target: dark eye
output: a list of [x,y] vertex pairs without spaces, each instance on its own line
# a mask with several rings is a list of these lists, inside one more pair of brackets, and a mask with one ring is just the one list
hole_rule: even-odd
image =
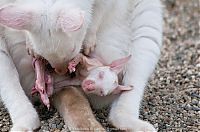
[[99,78],[102,79],[104,78],[104,73],[105,75],[104,71],[100,71],[102,72],[99,72]]
[[104,96],[103,91],[101,89],[100,94],[102,96]]

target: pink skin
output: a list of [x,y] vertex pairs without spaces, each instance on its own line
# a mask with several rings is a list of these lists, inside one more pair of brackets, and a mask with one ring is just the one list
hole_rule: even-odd
[[[81,85],[85,93],[90,94],[95,94],[101,96],[106,96],[110,94],[121,94],[123,92],[132,90],[134,88],[131,86],[126,86],[120,85],[117,83],[119,82],[114,80],[117,78],[117,74],[116,73],[114,78],[110,76],[109,82],[105,83],[109,76],[107,76],[112,71],[108,72],[110,71],[105,71],[107,75],[104,77],[104,76],[100,78],[96,78],[96,77],[92,79],[93,80],[87,78],[83,80],[83,81]],[[100,76],[102,71],[98,73]],[[95,69],[92,71],[95,72]],[[106,66],[105,68],[107,68]]]
[[88,91],[88,92],[96,90],[95,89],[95,81],[91,80],[87,80],[82,83],[82,88],[85,90],[83,91]]
[[[127,91],[132,90],[133,87],[129,86],[123,86],[118,84],[118,80],[117,74],[122,71],[123,68],[130,58],[130,56],[114,61],[108,66],[104,66],[101,62],[94,58],[88,58],[80,54],[78,56],[73,59],[70,63],[69,67],[68,67],[70,72],[74,72],[78,64],[81,63],[83,67],[83,69],[78,69],[79,76],[73,79],[68,78],[63,81],[57,82],[56,82],[53,87],[53,78],[49,75],[46,73],[45,68],[44,61],[41,59],[34,59],[33,62],[36,74],[36,80],[35,85],[32,90],[32,94],[39,92],[42,101],[48,108],[50,107],[50,103],[48,97],[52,95],[54,91],[54,86],[56,92],[66,86],[75,85],[79,86],[80,85],[81,85],[85,93],[93,93],[101,96],[105,96],[109,94],[119,94],[124,91]],[[97,78],[93,80],[87,78],[91,76]],[[110,78],[109,82],[105,83],[104,82]],[[85,73],[86,71],[87,75],[82,73]],[[106,70],[101,70],[103,68]],[[106,86],[106,85],[110,87],[106,87]]]
[[[0,9],[0,23],[7,26],[12,28],[21,30],[24,29],[28,28],[28,24],[31,23],[32,14],[29,11],[25,12],[19,8],[16,9],[14,6],[10,5],[6,6],[5,7]],[[18,12],[15,11],[18,10]]]
[[118,87],[114,89],[115,90],[111,93],[114,94],[119,94],[123,92],[132,90],[133,88],[133,86],[128,86],[118,85]]
[[124,91],[128,91],[134,88],[131,86],[123,86],[118,84],[118,75],[123,69],[125,65],[131,57],[132,56],[127,56],[129,57],[122,58],[112,62],[111,64],[107,66],[94,68],[93,70],[89,71],[89,73],[87,77],[83,80],[82,85],[83,90],[87,93],[93,93],[101,96],[105,96],[109,94],[118,94]]
[[78,9],[73,9],[66,12],[65,10],[63,10],[61,11],[59,16],[58,19],[60,28],[63,29],[64,32],[75,31],[76,31],[81,28],[84,22],[84,19],[83,12],[82,12]]
[[53,77],[50,75],[46,74],[45,76],[46,90],[48,96],[51,97],[49,96],[53,95],[53,89],[54,91],[53,82]]
[[79,63],[83,66],[86,71],[88,71],[93,68],[96,67],[103,66],[103,63],[98,60],[99,59],[93,58],[89,58],[80,53],[81,54],[79,54],[73,59],[69,62],[68,67],[69,72],[71,73],[76,71],[76,68]]
[[50,74],[49,76],[45,71],[45,67],[44,63],[46,63],[41,59],[35,59],[34,57],[33,61],[33,65],[35,69],[36,75],[36,81],[34,87],[32,89],[32,95],[38,92],[40,95],[40,97],[45,106],[47,106],[48,110],[50,107],[50,105],[49,98],[47,98],[53,94],[53,80]]
[[[71,70],[70,69],[68,70],[73,72],[76,67],[76,65],[80,63],[82,67],[78,69],[77,69],[79,76],[74,79],[69,79],[59,82],[55,83],[55,85],[54,85],[56,89],[60,89],[65,86],[74,85],[81,85],[85,93],[91,93],[96,94],[101,96],[105,96],[109,94],[119,94],[124,91],[128,91],[133,89],[133,87],[129,86],[123,86],[118,84],[118,78],[117,74],[122,71],[123,68],[130,58],[130,56],[114,61],[109,65],[105,66],[99,61],[95,58],[88,58],[80,54],[72,60],[71,64],[74,64],[71,66],[73,66]],[[109,81],[106,80],[110,79],[109,80]],[[67,67],[70,68],[72,67]]]
[[83,55],[82,54],[78,54],[73,60],[68,63],[68,69],[70,73],[71,73],[76,71],[76,66],[81,62]]

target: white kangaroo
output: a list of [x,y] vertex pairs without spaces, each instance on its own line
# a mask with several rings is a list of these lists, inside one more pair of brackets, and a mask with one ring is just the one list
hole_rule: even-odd
[[36,56],[40,56],[46,59],[51,65],[57,73],[61,74],[65,74],[67,69],[67,63],[77,55],[80,51],[82,47],[84,38],[88,27],[91,21],[91,17],[92,7],[95,0],[86,0],[83,2],[79,0],[26,0],[5,0],[0,2],[1,9],[0,10],[0,24],[14,29],[20,30],[25,32],[27,36],[27,47],[33,50],[32,54]]
[[[115,97],[113,96],[101,97],[93,95],[94,96],[89,96],[90,101],[94,107],[99,108],[112,103],[109,118],[111,122],[115,127],[131,131],[156,131],[154,127],[150,123],[143,121],[139,119],[139,115],[140,103],[142,99],[145,87],[149,77],[153,71],[158,60],[160,55],[160,51],[162,44],[162,8],[161,4],[159,0],[122,0],[116,0],[114,4],[110,10],[102,17],[101,23],[98,28],[96,42],[95,40],[96,46],[94,50],[95,54],[105,61],[109,64],[114,60],[118,59],[125,56],[127,52],[133,56],[128,63],[126,67],[121,74],[122,78],[122,85],[129,86],[133,86],[134,90],[122,93],[120,96]],[[98,11],[104,10],[102,7]]]
[[[133,86],[134,90],[122,93],[120,96],[105,96],[107,97],[88,96],[89,99],[92,105],[98,108],[112,103],[109,119],[115,127],[134,131],[155,131],[154,127],[149,123],[139,119],[139,109],[145,86],[149,77],[153,71],[158,60],[162,43],[162,8],[159,0],[151,0],[147,1],[143,0],[117,0],[112,4],[112,8],[104,14],[98,27],[96,32],[96,45],[94,52],[109,64],[114,60],[124,57],[128,53],[132,55],[132,57],[121,74],[123,85],[129,86]],[[2,24],[15,29],[25,30],[28,35],[35,52],[49,61],[52,66],[56,69],[58,73],[65,73],[65,67],[67,62],[77,55],[80,50],[82,45],[80,43],[76,45],[73,40],[79,38],[78,42],[82,42],[86,33],[87,28],[90,22],[90,12],[94,1],[80,2],[77,0],[73,1],[67,0],[54,1],[50,3],[46,0],[48,4],[40,3],[45,2],[37,0],[33,2],[20,3],[12,5],[8,5],[0,9],[0,24]],[[21,37],[12,34],[11,32],[7,31],[3,34],[5,28],[1,27],[1,37],[0,58],[1,58],[0,69],[1,75],[6,75],[0,77],[0,91],[2,100],[8,109],[13,122],[13,126],[12,130],[17,130],[14,128],[29,130],[33,130],[39,126],[39,120],[36,112],[26,96],[24,92],[28,93],[26,88],[23,92],[22,86],[29,84],[31,79],[34,83],[34,72],[24,81],[20,85],[20,79],[22,79],[25,67],[22,67],[20,63],[16,64],[19,60],[16,55],[21,53],[16,43],[22,42]],[[53,12],[62,7],[65,9],[62,5],[73,2],[76,8],[66,8],[73,10],[68,10],[69,14],[61,13],[62,17],[58,17],[59,26],[60,28],[52,30],[52,27],[57,27],[51,20],[55,21],[55,17],[50,18],[48,14],[50,5],[56,5]],[[72,31],[73,37],[69,34],[66,38],[66,31]],[[85,13],[84,22],[82,21],[83,16],[80,7]],[[65,42],[71,42],[74,44],[65,45]],[[93,16],[99,11],[94,9]],[[42,9],[46,9],[42,13],[37,11]],[[19,109],[17,104],[23,104]],[[41,5],[42,6],[36,6],[38,1]],[[22,59],[23,64],[27,62]],[[35,21],[30,21],[30,17]],[[18,75],[17,71],[22,73]],[[68,51],[72,50],[73,54]],[[38,16],[41,17],[38,21]],[[64,19],[62,18],[71,18],[69,19]],[[28,114],[25,116],[24,112]],[[67,50],[64,49],[66,46]],[[72,14],[75,18],[71,16]]]

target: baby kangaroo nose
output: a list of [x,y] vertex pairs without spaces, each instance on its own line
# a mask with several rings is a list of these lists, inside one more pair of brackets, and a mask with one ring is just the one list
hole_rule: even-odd
[[95,90],[95,81],[91,80],[85,80],[84,82],[83,80],[82,87],[85,92],[90,92]]

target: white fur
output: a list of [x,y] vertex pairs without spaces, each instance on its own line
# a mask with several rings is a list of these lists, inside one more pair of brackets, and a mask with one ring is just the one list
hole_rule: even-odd
[[[142,99],[145,86],[149,77],[153,71],[158,60],[162,43],[162,12],[161,5],[159,0],[115,0],[111,8],[102,18],[103,20],[99,26],[97,34],[95,53],[109,64],[114,60],[124,57],[128,54],[132,54],[132,57],[125,69],[123,75],[123,85],[130,85],[134,86],[134,90],[123,93],[118,97],[114,96],[106,97],[89,97],[93,106],[97,107],[101,107],[113,102],[110,113],[109,118],[113,125],[119,128],[126,128],[132,131],[155,131],[154,127],[150,124],[139,119],[139,113],[140,103]],[[35,110],[26,96],[22,89],[23,86],[26,92],[29,86],[34,83],[33,74],[30,75],[20,84],[19,78],[22,79],[27,71],[20,69],[21,66],[26,64],[26,61],[30,61],[30,58],[22,61],[22,64],[14,64],[11,57],[14,57],[15,63],[19,61],[15,61],[24,55],[18,57],[13,53],[17,51],[13,44],[20,42],[20,37],[7,33],[12,37],[5,41],[6,36],[1,37],[1,42],[0,49],[6,52],[8,56],[3,52],[0,52],[1,63],[0,64],[0,74],[5,76],[0,76],[0,91],[2,100],[8,109],[13,122],[13,129],[17,129],[24,130],[22,129],[32,130],[39,126],[39,120]],[[73,44],[66,45],[64,44],[70,40],[61,33],[59,34],[54,34],[54,38],[50,38],[48,35],[48,28],[52,28],[47,20],[45,19],[39,23],[45,23],[46,27],[40,32],[35,33],[29,30],[29,36],[34,45],[33,48],[37,52],[53,63],[63,63],[63,51],[65,47],[69,48]],[[85,27],[90,23],[89,16],[93,2],[93,0],[84,1],[76,0],[56,0],[52,1],[50,0],[42,1],[38,0],[34,1],[27,0],[28,4],[34,6],[40,4],[36,8],[45,9],[47,12],[52,9],[50,7],[55,4],[54,9],[60,9],[60,5],[68,5],[69,3],[85,11],[88,16],[88,21]],[[85,29],[83,29],[80,34],[76,35],[81,38],[75,42],[79,43],[83,41]],[[76,52],[79,52],[81,45],[77,43]],[[11,56],[8,53],[8,49],[12,48],[14,46]],[[68,59],[71,59],[76,53],[70,55]],[[4,29],[5,28],[0,27],[1,35]],[[0,4],[5,4],[3,0]],[[40,29],[36,24],[36,29]],[[46,1],[48,4],[41,3]],[[59,58],[55,60],[55,56]],[[59,44],[58,46],[58,40],[60,40]],[[25,48],[23,51],[25,55]],[[8,47],[5,43],[9,44]],[[76,37],[72,37],[74,40]],[[27,115],[23,113],[29,113]],[[18,76],[17,69],[19,73]]]
[[[91,20],[91,15],[93,0],[86,0],[83,2],[79,0],[33,0],[35,1],[27,0],[22,1],[20,0],[13,1],[7,1],[13,5],[16,10],[16,15],[19,15],[20,12],[18,10],[22,11],[25,15],[31,12],[32,16],[31,21],[27,28],[22,28],[27,34],[29,40],[35,53],[43,57],[48,60],[52,67],[65,69],[68,62],[77,55],[80,51],[82,47],[82,42],[86,33],[87,28]],[[70,18],[66,22],[70,22],[72,16],[65,16],[68,12],[72,12],[77,14],[77,16],[81,14],[83,18],[83,25],[78,30],[74,31],[70,31],[62,29],[71,25],[64,25],[67,23],[60,25],[60,18],[65,17]],[[75,20],[76,22],[70,23],[79,23]],[[6,3],[2,3],[2,5]]]
[[[1,61],[0,66],[0,75],[1,73],[0,80],[0,95],[2,100],[10,115],[13,125],[11,129],[11,131],[32,131],[40,126],[40,123],[38,115],[36,111],[23,90],[23,83],[21,83],[20,79],[22,79],[22,75],[17,72],[22,71],[24,71],[21,73],[26,73],[27,76],[24,76],[26,79],[27,88],[24,90],[28,93],[30,93],[30,90],[33,84],[34,73],[31,67],[30,68],[31,62],[31,58],[26,55],[26,52],[21,52],[23,51],[22,46],[25,50],[25,34],[23,32],[19,32],[11,29],[0,26],[0,57]],[[0,2],[0,6],[4,6],[4,5],[14,1],[16,0],[3,0]],[[29,64],[29,68],[27,70],[27,64]],[[19,44],[21,43],[19,42],[24,42],[24,43]],[[24,58],[24,56],[27,56],[27,57]]]
[[84,43],[83,45],[84,49],[84,53],[88,55],[91,52],[95,49],[96,43],[96,36],[100,26],[102,22],[104,17],[108,11],[112,10],[113,6],[115,1],[113,0],[95,0],[93,8],[93,12],[92,21],[89,26],[88,29],[88,30],[83,43]]
[[[0,75],[1,73],[0,80],[0,94],[3,101],[3,102],[8,110],[12,120],[13,124],[13,126],[11,130],[16,131],[31,131],[39,127],[40,125],[39,118],[36,111],[33,107],[27,96],[25,94],[22,88],[22,85],[20,84],[19,75],[16,68],[14,63],[13,62],[12,58],[9,53],[8,50],[9,45],[6,44],[6,41],[10,41],[5,37],[7,36],[1,36],[0,41],[0,57],[1,61],[0,66]],[[14,50],[10,47],[9,51],[13,53],[14,53]],[[21,58],[21,53],[18,53],[18,60],[20,56]],[[18,49],[18,46],[16,46],[15,49]],[[30,88],[30,83],[29,86]]]
[[[159,0],[134,0],[116,0],[113,10],[110,10],[104,18],[99,31],[97,34],[97,44],[94,52],[109,64],[112,61],[121,57],[123,57],[128,53],[132,54],[132,57],[127,66],[124,70],[123,79],[123,84],[128,86],[129,85],[135,86],[133,91],[122,93],[120,97],[114,98],[113,96],[104,98],[100,97],[96,98],[89,97],[94,106],[101,107],[113,101],[113,97],[115,100],[112,105],[109,117],[109,119],[113,124],[115,126],[119,128],[127,128],[133,131],[155,131],[154,127],[148,123],[143,121],[139,119],[139,115],[140,103],[142,99],[145,86],[147,82],[149,77],[153,71],[158,60],[160,54],[160,50],[162,43],[162,9],[161,4]],[[131,36],[127,36],[128,33]]]
[[[88,75],[84,80],[91,80],[95,82],[95,90],[91,92],[94,93],[100,96],[105,96],[110,94],[117,88],[118,84],[118,79],[117,74],[113,71],[110,70],[110,67],[102,66],[103,67],[98,67],[91,70]],[[101,72],[105,73],[104,74],[102,79],[99,78],[99,73]]]
[[[25,48],[25,32],[35,52],[40,55],[47,59],[53,66],[58,63],[59,64],[67,63],[71,59],[80,51],[82,45],[82,41],[85,35],[87,27],[90,21],[90,14],[93,2],[93,0],[88,0],[83,2],[78,0],[72,0],[74,1],[66,0],[42,0],[22,0],[0,0],[0,6],[3,7],[7,6],[7,4],[11,4],[20,9],[26,11],[31,11],[34,15],[34,19],[32,22],[33,27],[31,26],[23,31],[15,31],[8,28],[0,25],[0,57],[1,61],[0,66],[0,81],[0,95],[3,102],[8,110],[12,120],[13,124],[11,131],[31,131],[39,127],[40,123],[39,118],[36,111],[33,107],[31,103],[28,99],[26,95],[30,95],[31,89],[33,85],[34,81],[34,72],[31,65],[31,57],[27,56]],[[72,32],[66,33],[62,32],[61,30],[57,30],[55,23],[54,23],[60,10],[71,9],[77,8],[83,11],[84,15],[84,23],[80,30]],[[54,34],[50,37],[49,35],[49,30]],[[75,49],[73,53],[72,52],[73,47]]]

